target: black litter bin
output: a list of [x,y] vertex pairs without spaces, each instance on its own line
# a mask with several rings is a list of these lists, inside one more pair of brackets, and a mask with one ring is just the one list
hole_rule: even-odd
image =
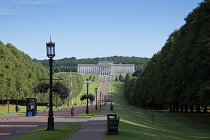
[[119,122],[120,118],[116,116],[118,115],[115,113],[109,113],[107,116],[107,131],[108,135],[114,135],[118,134],[118,130]]
[[26,99],[26,115],[27,117],[36,116],[37,114],[37,97],[29,97],[27,98]]

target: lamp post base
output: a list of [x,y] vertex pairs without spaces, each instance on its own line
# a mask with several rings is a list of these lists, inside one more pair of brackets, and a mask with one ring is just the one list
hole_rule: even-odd
[[18,112],[19,111],[18,106],[17,104],[15,110],[16,108],[16,112]]
[[48,117],[48,126],[47,130],[51,131],[55,130],[54,127],[54,117]]
[[86,109],[86,114],[89,114],[89,109]]

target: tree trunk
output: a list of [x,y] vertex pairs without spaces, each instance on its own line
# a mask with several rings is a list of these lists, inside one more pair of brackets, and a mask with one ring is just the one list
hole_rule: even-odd
[[207,105],[204,105],[204,108],[203,113],[208,113]]
[[193,113],[193,105],[190,105],[190,112]]
[[188,112],[188,106],[189,105],[185,104],[185,112]]
[[180,112],[183,112],[184,111],[184,107],[182,103],[180,107]]
[[200,106],[199,103],[196,107],[196,113],[200,113],[201,111],[200,110]]
[[178,112],[179,112],[179,104],[175,104],[175,111]]
[[175,112],[176,105],[174,104],[172,104],[172,111]]
[[170,102],[169,107],[169,111],[173,111],[172,104]]

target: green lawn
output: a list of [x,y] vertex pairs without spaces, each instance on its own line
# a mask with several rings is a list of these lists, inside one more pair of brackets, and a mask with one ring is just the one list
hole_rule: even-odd
[[86,114],[86,112],[82,113],[77,115],[76,117],[93,117],[99,113],[101,111],[107,107],[107,105],[106,105],[102,107],[97,109],[96,111],[95,108],[91,111],[92,110],[89,110],[89,114]]
[[[77,97],[73,98],[73,104],[76,104],[76,106],[86,105],[86,100],[82,101],[80,99],[81,96],[85,94],[87,94],[87,86],[84,82],[83,87],[80,93]],[[92,75],[92,78],[95,76],[95,80],[90,82],[88,90],[89,94],[92,93],[94,96],[95,94],[95,88],[98,88],[99,90],[99,84],[101,83],[98,83],[98,76],[95,75]],[[84,80],[84,81],[90,77],[90,75],[82,75],[82,76]]]
[[[18,108],[20,108],[20,111],[16,112],[15,107],[15,105],[9,105],[9,114],[8,111],[8,105],[1,105],[0,110],[0,115],[17,114],[15,113],[26,113],[26,106],[24,106],[18,105]],[[37,111],[49,110],[50,109],[46,108],[46,106],[37,106]],[[66,108],[68,106],[62,106],[58,107],[57,109]],[[55,107],[52,108],[55,109],[56,109]]]
[[[9,105],[9,107],[6,103],[5,105],[1,105],[0,108],[0,115],[12,114],[16,113],[15,110],[15,105]],[[25,112],[26,109],[25,106],[18,106],[19,109],[20,107],[20,112],[19,113]],[[9,114],[8,111],[8,106],[9,108]]]
[[[83,88],[80,93],[77,97],[73,99],[73,104],[76,104],[76,106],[86,105],[86,100],[82,101],[80,99],[81,95],[86,94],[87,94],[87,87],[85,83],[83,84]],[[0,115],[15,114],[16,114],[15,105],[9,105],[9,114],[8,111],[8,105],[3,106],[5,107],[0,107]],[[95,75],[92,75],[92,79],[95,76],[95,80],[90,82],[89,89],[89,95],[91,92],[94,96],[95,94],[95,88],[97,87],[99,90],[99,84],[101,83],[98,83],[98,76]],[[16,113],[25,113],[26,111],[26,107],[24,106],[18,105],[18,108],[20,108],[20,111]],[[48,110],[50,110],[45,107],[47,106],[38,106],[38,111]],[[83,75],[83,77],[84,81],[91,76],[90,75]],[[58,107],[57,109],[64,108],[68,106],[60,106],[62,107]],[[53,109],[56,109],[55,105],[54,107],[53,105]],[[100,81],[102,80],[100,79],[99,79]]]
[[[113,112],[117,113],[120,117],[119,130],[119,134],[114,136],[106,136],[104,140],[126,140],[130,139],[135,140],[191,140],[203,139],[208,140],[210,139],[210,132],[209,134],[210,126],[210,114],[182,113],[178,113],[163,111],[152,110],[148,110],[131,106],[127,106],[126,100],[124,98],[124,94],[122,90],[123,83],[117,82],[112,82],[113,97],[113,101],[114,108]],[[153,121],[153,112],[154,114],[154,124]]]
[[[148,110],[127,105],[126,99],[124,98],[123,87],[123,83],[119,82],[113,82],[112,85],[113,98],[113,102],[114,110],[111,112],[117,113],[120,117],[119,130],[119,134],[115,135],[105,136],[105,140],[130,140],[128,139],[137,140],[196,140],[201,139],[204,140],[210,140],[210,134],[209,132],[210,128],[210,114],[182,113],[172,112],[153,110]],[[64,125],[60,126],[56,126],[57,131],[46,131],[46,128],[39,129],[21,136],[13,138],[16,140],[20,140],[18,139],[24,140],[25,135],[25,139],[32,138],[36,136],[43,140],[44,140],[46,136],[48,140],[50,135],[52,140],[60,140],[62,139],[74,131],[79,128],[79,126],[69,125]],[[87,115],[85,114],[80,114],[80,116],[85,117],[91,117],[98,113],[95,111]]]
[[56,130],[54,131],[46,131],[47,127],[45,127],[38,129],[35,130],[24,134],[10,139],[8,140],[62,140],[74,132],[81,127],[78,125],[71,125],[67,124],[65,125],[56,125]]

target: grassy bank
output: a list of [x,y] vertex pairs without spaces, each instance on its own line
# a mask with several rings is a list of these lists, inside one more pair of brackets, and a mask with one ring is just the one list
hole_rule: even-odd
[[119,131],[119,135],[113,136],[106,136],[104,140],[129,140],[127,139],[137,140],[141,139],[142,140],[183,140],[210,139],[210,132],[209,134],[210,126],[210,114],[183,113],[179,113],[163,111],[153,110],[148,110],[131,106],[128,106],[126,101],[124,98],[123,88],[123,84],[119,82],[113,82],[112,84],[113,98],[113,102],[114,108],[113,112],[119,114],[120,118]]
[[45,127],[38,129],[32,131],[16,137],[9,139],[12,140],[38,140],[36,139],[43,140],[62,140],[77,130],[80,126],[78,125],[71,125],[68,124],[64,125],[56,125],[56,130],[54,131],[46,131],[47,127]]
[[[16,112],[15,107],[17,105],[12,104],[9,105],[9,112],[8,109],[8,105],[6,104],[4,105],[0,105],[0,115],[4,115],[20,113],[26,113],[26,106],[24,106],[18,105],[18,108],[20,108],[20,111],[18,112]],[[87,94],[87,87],[85,83],[83,84],[83,88],[78,96],[73,99],[72,103],[75,104],[76,104],[76,106],[86,105],[87,101],[86,100],[82,101],[80,99],[81,96],[85,94]],[[92,78],[95,77],[95,80],[90,82],[89,89],[89,95],[91,92],[94,96],[95,94],[95,90],[96,86],[98,88],[100,87],[100,83],[97,81],[101,81],[101,79],[94,75],[93,77],[92,75]],[[38,111],[49,110],[49,109],[45,107],[47,106],[37,106],[37,109]],[[54,106],[53,105],[53,109],[59,109],[69,107],[67,106],[61,106],[57,108]],[[84,80],[89,78],[91,76],[89,75],[83,75],[83,78]]]
[[99,113],[100,112],[108,106],[107,105],[103,106],[102,107],[97,109],[96,111],[95,108],[92,110],[90,110],[89,114],[86,114],[86,112],[82,113],[77,115],[76,117],[93,117]]
[[[15,107],[17,106],[13,104],[10,104],[9,107],[9,114],[8,111],[8,105],[6,104],[4,105],[0,105],[0,115],[16,114],[22,113],[26,113],[26,106],[18,105],[18,108],[21,110],[17,112],[16,113]],[[37,106],[37,111],[41,111],[48,110],[50,109],[46,108],[46,106]],[[68,106],[61,106],[57,108],[55,108],[53,105],[53,109],[59,109],[65,108]]]
[[[74,98],[73,99],[72,103],[77,105],[75,106],[79,106],[84,105],[86,104],[86,100],[82,101],[80,99],[81,96],[85,94],[87,94],[87,86],[84,82],[82,90],[80,91],[79,95]],[[95,95],[95,88],[99,88],[100,87],[100,83],[99,82],[97,82],[101,80],[97,78],[99,77],[95,75],[93,75],[92,78],[95,77],[95,80],[90,82],[88,90],[89,92],[89,94],[91,94]],[[90,75],[82,75],[84,81],[90,77]]]

